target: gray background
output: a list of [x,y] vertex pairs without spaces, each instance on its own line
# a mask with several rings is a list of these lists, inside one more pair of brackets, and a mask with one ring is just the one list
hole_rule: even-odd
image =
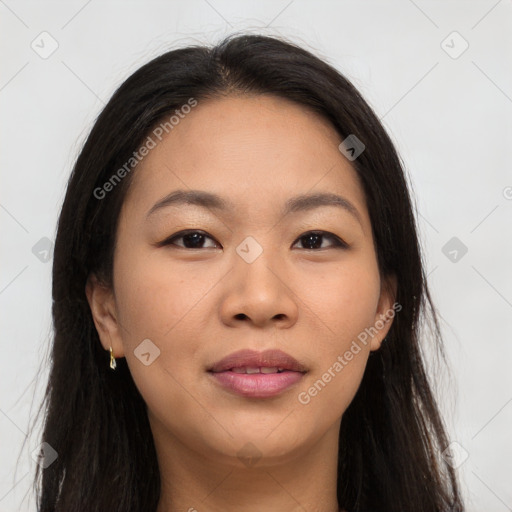
[[[0,512],[36,509],[29,490],[35,463],[30,454],[38,447],[38,438],[26,438],[29,419],[39,405],[47,374],[46,355],[51,332],[51,250],[59,207],[74,159],[92,123],[116,87],[138,67],[163,51],[190,43],[214,43],[227,34],[241,30],[285,36],[325,58],[352,80],[379,115],[401,154],[414,188],[429,283],[441,316],[451,374],[437,370],[427,343],[425,350],[449,431],[468,511],[504,512],[512,509],[512,451],[509,431],[512,424],[511,332],[512,328],[511,230],[512,196],[512,138],[511,1],[320,1],[286,0],[253,2],[228,0],[160,1],[100,1],[36,2],[0,0],[1,74],[0,79],[1,135],[0,165],[2,185],[0,192],[1,259],[0,296],[2,342],[0,410]],[[41,364],[40,381],[34,380]]]

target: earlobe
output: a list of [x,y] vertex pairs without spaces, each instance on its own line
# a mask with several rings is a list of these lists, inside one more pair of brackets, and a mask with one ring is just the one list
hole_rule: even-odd
[[94,274],[90,274],[86,284],[85,291],[93,319],[97,331],[102,345],[105,350],[109,351],[111,346],[113,350],[115,357],[124,357],[124,352],[123,345],[121,340],[120,331],[115,309],[115,301],[113,292],[111,288],[101,283]]
[[391,327],[395,314],[399,309],[395,301],[397,294],[397,280],[394,274],[383,279],[380,296],[374,322],[373,331],[374,335],[371,340],[370,349],[372,352],[380,349],[382,342],[386,337]]

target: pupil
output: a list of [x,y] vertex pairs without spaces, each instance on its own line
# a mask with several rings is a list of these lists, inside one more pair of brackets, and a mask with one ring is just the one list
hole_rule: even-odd
[[[313,246],[315,247],[306,247],[309,248],[317,248],[321,246],[321,243],[318,243],[322,236],[321,234],[310,234],[305,236],[304,235],[303,239],[309,240],[313,239]],[[307,243],[305,244],[303,243],[304,246],[308,245]]]
[[200,247],[201,243],[201,239],[203,235],[199,233],[191,233],[193,234],[188,234],[183,236],[184,245],[186,246],[191,244],[187,244],[187,241],[192,241],[191,246],[192,244],[192,248],[195,248]]

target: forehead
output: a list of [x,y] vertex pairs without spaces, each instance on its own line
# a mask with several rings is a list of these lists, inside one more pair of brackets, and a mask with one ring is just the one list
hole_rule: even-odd
[[319,191],[339,192],[350,198],[361,210],[365,207],[364,195],[356,173],[350,163],[337,149],[342,139],[328,121],[309,109],[288,100],[269,95],[233,96],[200,101],[188,114],[184,114],[162,138],[137,167],[129,194],[138,203],[154,202],[174,189],[203,189],[230,197],[235,204],[237,196],[249,207],[248,199],[259,205],[275,200],[280,208],[290,195]]

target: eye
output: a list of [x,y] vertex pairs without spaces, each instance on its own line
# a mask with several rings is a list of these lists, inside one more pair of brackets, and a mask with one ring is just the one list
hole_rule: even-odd
[[[205,239],[213,240],[214,239],[204,233],[204,232],[196,230],[188,230],[176,234],[160,243],[159,246],[176,245],[183,248],[188,249],[198,249],[205,248],[203,245]],[[174,243],[175,240],[179,240],[183,238],[183,245]],[[212,247],[205,247],[210,248]]]
[[[301,235],[294,244],[298,242],[302,243],[305,250],[336,248],[348,248],[347,244],[334,234],[323,231],[311,231]],[[187,230],[178,233],[170,237],[157,245],[160,246],[167,246],[172,245],[188,249],[198,249],[215,247],[216,245],[208,247],[204,246],[205,238],[214,241],[214,239],[203,232],[198,230]],[[330,247],[322,247],[323,243],[323,239],[328,239],[334,242]],[[175,243],[176,240],[183,240],[182,244]]]
[[[323,231],[312,231],[301,235],[297,241],[301,242],[307,247],[302,247],[307,250],[315,249],[342,248],[348,248],[347,244],[334,234]],[[322,242],[324,238],[331,239],[334,243],[331,247],[320,247],[323,245]]]

